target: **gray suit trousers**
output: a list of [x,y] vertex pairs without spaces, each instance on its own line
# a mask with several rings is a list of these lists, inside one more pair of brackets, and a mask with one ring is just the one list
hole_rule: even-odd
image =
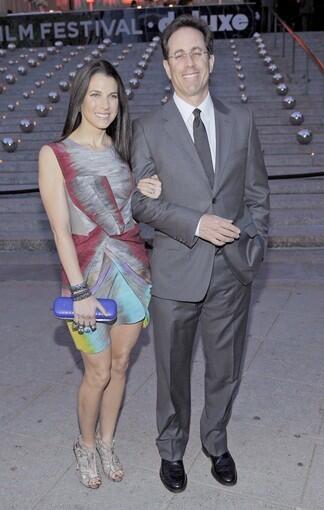
[[232,273],[222,255],[218,254],[215,258],[211,281],[206,295],[201,302],[186,302],[169,300],[153,296],[152,305],[157,373],[157,422],[158,432],[157,445],[161,458],[168,460],[179,460],[183,458],[189,435],[191,402],[190,385],[191,360],[195,335],[199,323],[205,357],[205,401],[200,424],[202,445],[213,455],[219,455],[227,449],[226,427],[231,414],[232,405],[239,388],[246,348],[246,330],[251,290],[251,285],[243,286]]

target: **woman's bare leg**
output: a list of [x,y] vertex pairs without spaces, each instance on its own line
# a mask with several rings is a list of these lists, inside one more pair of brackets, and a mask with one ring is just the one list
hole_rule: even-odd
[[101,352],[94,354],[81,353],[84,365],[85,372],[79,389],[78,400],[78,413],[79,423],[82,439],[84,444],[92,449],[95,445],[95,434],[102,398],[111,376],[111,346]]
[[117,325],[112,327],[110,332],[112,341],[111,348],[111,376],[110,381],[103,394],[101,402],[100,413],[100,432],[101,438],[105,444],[110,445],[112,444],[115,428],[125,388],[126,374],[129,362],[129,357],[132,349],[135,345],[138,339],[142,326],[142,322],[126,325]]

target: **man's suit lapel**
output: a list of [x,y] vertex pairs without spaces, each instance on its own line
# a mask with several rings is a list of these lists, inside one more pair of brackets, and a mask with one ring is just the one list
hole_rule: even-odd
[[232,121],[230,117],[228,108],[220,101],[215,98],[212,98],[214,106],[215,113],[216,135],[216,160],[215,169],[214,194],[219,190],[224,176],[225,164],[230,152],[229,150],[231,145]]
[[169,136],[181,149],[181,150],[187,154],[188,160],[186,160],[186,165],[187,171],[191,171],[196,177],[199,171],[199,177],[204,179],[209,189],[210,187],[208,179],[191,137],[179,111],[172,98],[162,109],[162,116],[164,120],[164,128],[167,132]]

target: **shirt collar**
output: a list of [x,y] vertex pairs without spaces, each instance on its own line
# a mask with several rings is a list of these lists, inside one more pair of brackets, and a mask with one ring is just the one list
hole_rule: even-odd
[[174,92],[173,98],[175,103],[179,110],[185,122],[189,121],[192,115],[192,113],[195,108],[199,108],[201,111],[203,116],[208,116],[213,109],[213,103],[209,91],[208,94],[202,103],[196,107],[188,103],[181,98]]

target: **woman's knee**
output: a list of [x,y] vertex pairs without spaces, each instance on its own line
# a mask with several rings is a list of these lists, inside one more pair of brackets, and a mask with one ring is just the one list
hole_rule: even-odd
[[111,376],[111,374],[110,367],[103,366],[101,367],[95,367],[87,368],[85,372],[85,378],[88,383],[89,384],[99,389],[104,389],[108,384],[110,380]]
[[120,377],[125,376],[126,373],[129,365],[129,353],[124,353],[117,356],[113,356],[112,359],[112,368],[111,366],[112,375],[116,375]]

